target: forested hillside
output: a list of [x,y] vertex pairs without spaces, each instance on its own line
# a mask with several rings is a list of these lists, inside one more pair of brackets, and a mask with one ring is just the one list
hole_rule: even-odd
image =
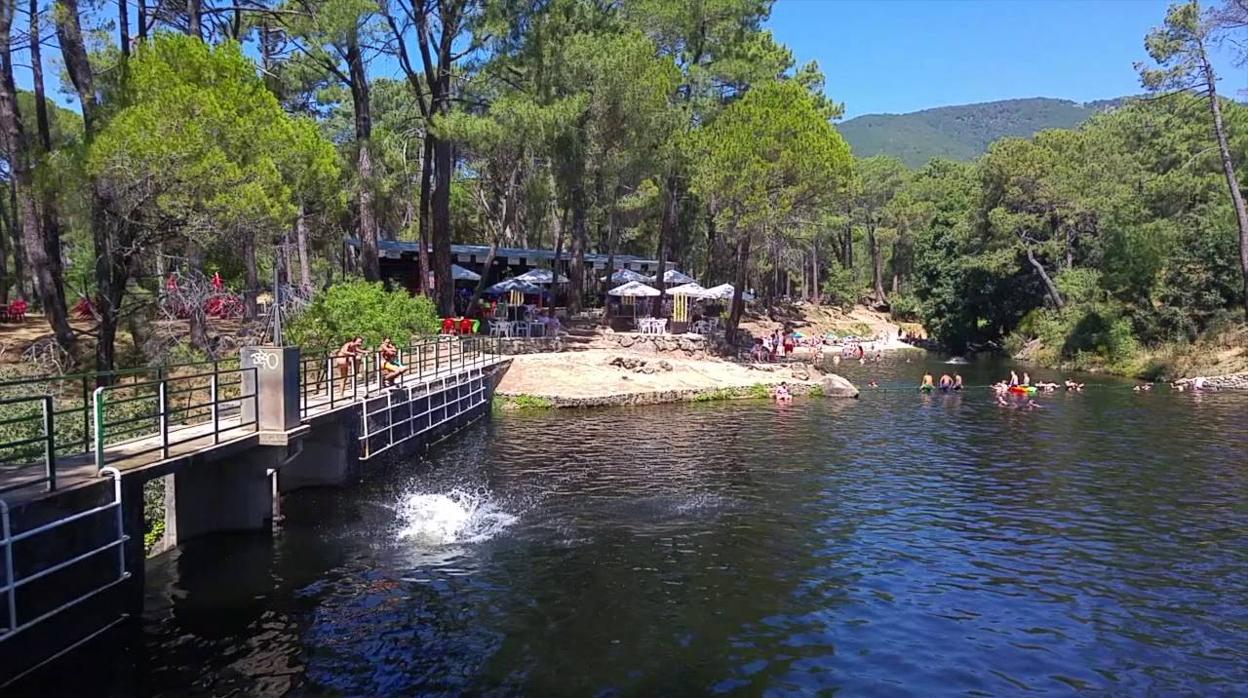
[[1076,127],[1095,114],[1122,103],[1122,99],[1104,100],[1082,104],[1066,100],[1043,98],[1028,98],[935,108],[904,114],[868,114],[848,120],[837,126],[857,157],[888,155],[897,157],[910,167],[919,167],[936,157],[957,160],[971,160],[983,154],[992,142],[1005,137],[1029,137],[1045,129]]

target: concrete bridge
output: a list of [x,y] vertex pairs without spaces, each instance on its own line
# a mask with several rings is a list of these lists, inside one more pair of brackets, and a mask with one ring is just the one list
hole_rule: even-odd
[[[162,478],[164,533],[153,554],[197,536],[218,532],[267,529],[278,511],[280,494],[305,487],[347,485],[359,479],[373,459],[410,455],[488,412],[494,388],[508,362],[502,343],[496,338],[443,336],[415,341],[401,352],[400,360],[409,370],[393,387],[384,385],[377,355],[346,363],[326,353],[305,356],[295,347],[246,347],[236,362],[196,364],[119,377],[112,385],[87,390],[87,377],[69,390],[46,388],[7,398],[30,381],[0,383],[0,426],[15,430],[19,438],[0,438],[0,687],[97,638],[142,610],[145,559],[145,484]],[[79,398],[65,403],[66,392]]]

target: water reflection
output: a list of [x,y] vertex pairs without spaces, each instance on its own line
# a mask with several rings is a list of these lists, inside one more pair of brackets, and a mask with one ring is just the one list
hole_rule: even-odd
[[[856,382],[878,378],[883,388],[855,401],[705,404],[575,413],[508,413],[468,431],[426,463],[399,465],[358,490],[306,492],[287,499],[287,521],[272,539],[261,536],[205,540],[159,562],[149,605],[147,659],[131,678],[141,694],[170,695],[660,694],[844,692],[849,695],[1015,694],[1022,691],[1233,694],[1248,686],[1248,505],[1248,396],[1132,393],[1111,380],[1079,395],[1038,396],[1045,409],[1033,412],[998,409],[982,388],[959,395],[920,396],[913,390],[924,366],[898,361],[840,368]],[[507,525],[465,537],[471,515],[446,538],[400,535],[414,520],[396,502],[457,491],[489,494],[472,509],[507,517]],[[932,371],[958,370],[975,386],[1000,376],[997,365],[933,366]]]

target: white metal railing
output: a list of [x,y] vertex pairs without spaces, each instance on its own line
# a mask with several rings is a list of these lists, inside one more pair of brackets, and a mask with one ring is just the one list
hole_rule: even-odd
[[[16,534],[12,533],[9,506],[0,499],[0,547],[3,551],[3,560],[5,575],[0,591],[0,598],[4,599],[4,625],[0,630],[0,643],[40,623],[121,583],[131,576],[125,569],[125,543],[129,538],[124,531],[123,523],[120,472],[110,467],[100,472],[113,479],[113,500],[109,503],[94,507]],[[13,548],[15,543],[43,534],[79,520],[111,510],[115,512],[116,535],[104,544],[20,578],[16,577]],[[17,590],[68,567],[112,550],[116,550],[117,572],[115,577],[110,577],[100,585],[35,617],[26,619],[21,618],[17,602]],[[74,647],[100,631],[85,638],[79,638],[68,647]],[[108,625],[123,619],[123,615]]]
[[[423,393],[417,393],[413,390],[391,391],[375,398],[365,400],[361,413],[360,460],[367,460],[384,452],[395,446],[432,430],[485,403],[486,377],[484,368],[477,367],[457,376],[450,376],[425,384]],[[381,414],[386,414],[385,426],[371,431],[370,421]],[[394,418],[393,409],[409,406],[407,417],[398,420]],[[426,408],[420,412],[413,412],[410,407],[422,398]],[[386,437],[381,447],[373,447],[372,439],[384,433]],[[449,390],[456,390],[455,398],[445,399]],[[396,403],[394,397],[397,392],[404,401]],[[461,387],[468,387],[467,393],[460,394]],[[374,403],[383,405],[377,409],[370,409]],[[435,398],[439,396],[443,399],[435,405]],[[441,413],[435,420],[434,414]],[[399,433],[396,438],[396,427]]]

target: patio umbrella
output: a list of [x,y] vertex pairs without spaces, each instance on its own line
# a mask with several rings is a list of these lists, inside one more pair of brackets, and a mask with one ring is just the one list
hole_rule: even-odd
[[517,291],[526,295],[536,295],[541,294],[542,288],[517,278],[509,278],[492,285],[485,290],[486,293],[492,295],[499,295]]
[[[694,278],[678,270],[672,269],[666,271],[663,276],[663,282],[666,284],[681,284],[696,283]],[[650,280],[654,280],[652,276]]]
[[[630,282],[645,282],[650,278],[633,270],[625,269],[619,269],[610,275],[610,281],[613,283],[622,284]],[[600,281],[608,281],[607,277],[602,277]]]
[[636,281],[631,281],[608,291],[608,295],[623,297],[656,297],[661,294],[657,289]]
[[666,291],[670,295],[681,295],[699,299],[712,297],[707,295],[707,290],[695,282],[690,282],[670,288]]
[[532,269],[514,278],[532,284],[548,285],[552,283],[569,283],[568,277],[561,275],[555,275],[551,270],[543,269]]
[[452,274],[453,281],[478,281],[481,279],[480,275],[470,270],[453,263],[451,268]]
[[[716,299],[731,300],[733,297],[735,289],[732,284],[725,283],[720,285],[706,289],[707,297]],[[747,291],[742,294],[743,301],[753,301],[755,296]]]

